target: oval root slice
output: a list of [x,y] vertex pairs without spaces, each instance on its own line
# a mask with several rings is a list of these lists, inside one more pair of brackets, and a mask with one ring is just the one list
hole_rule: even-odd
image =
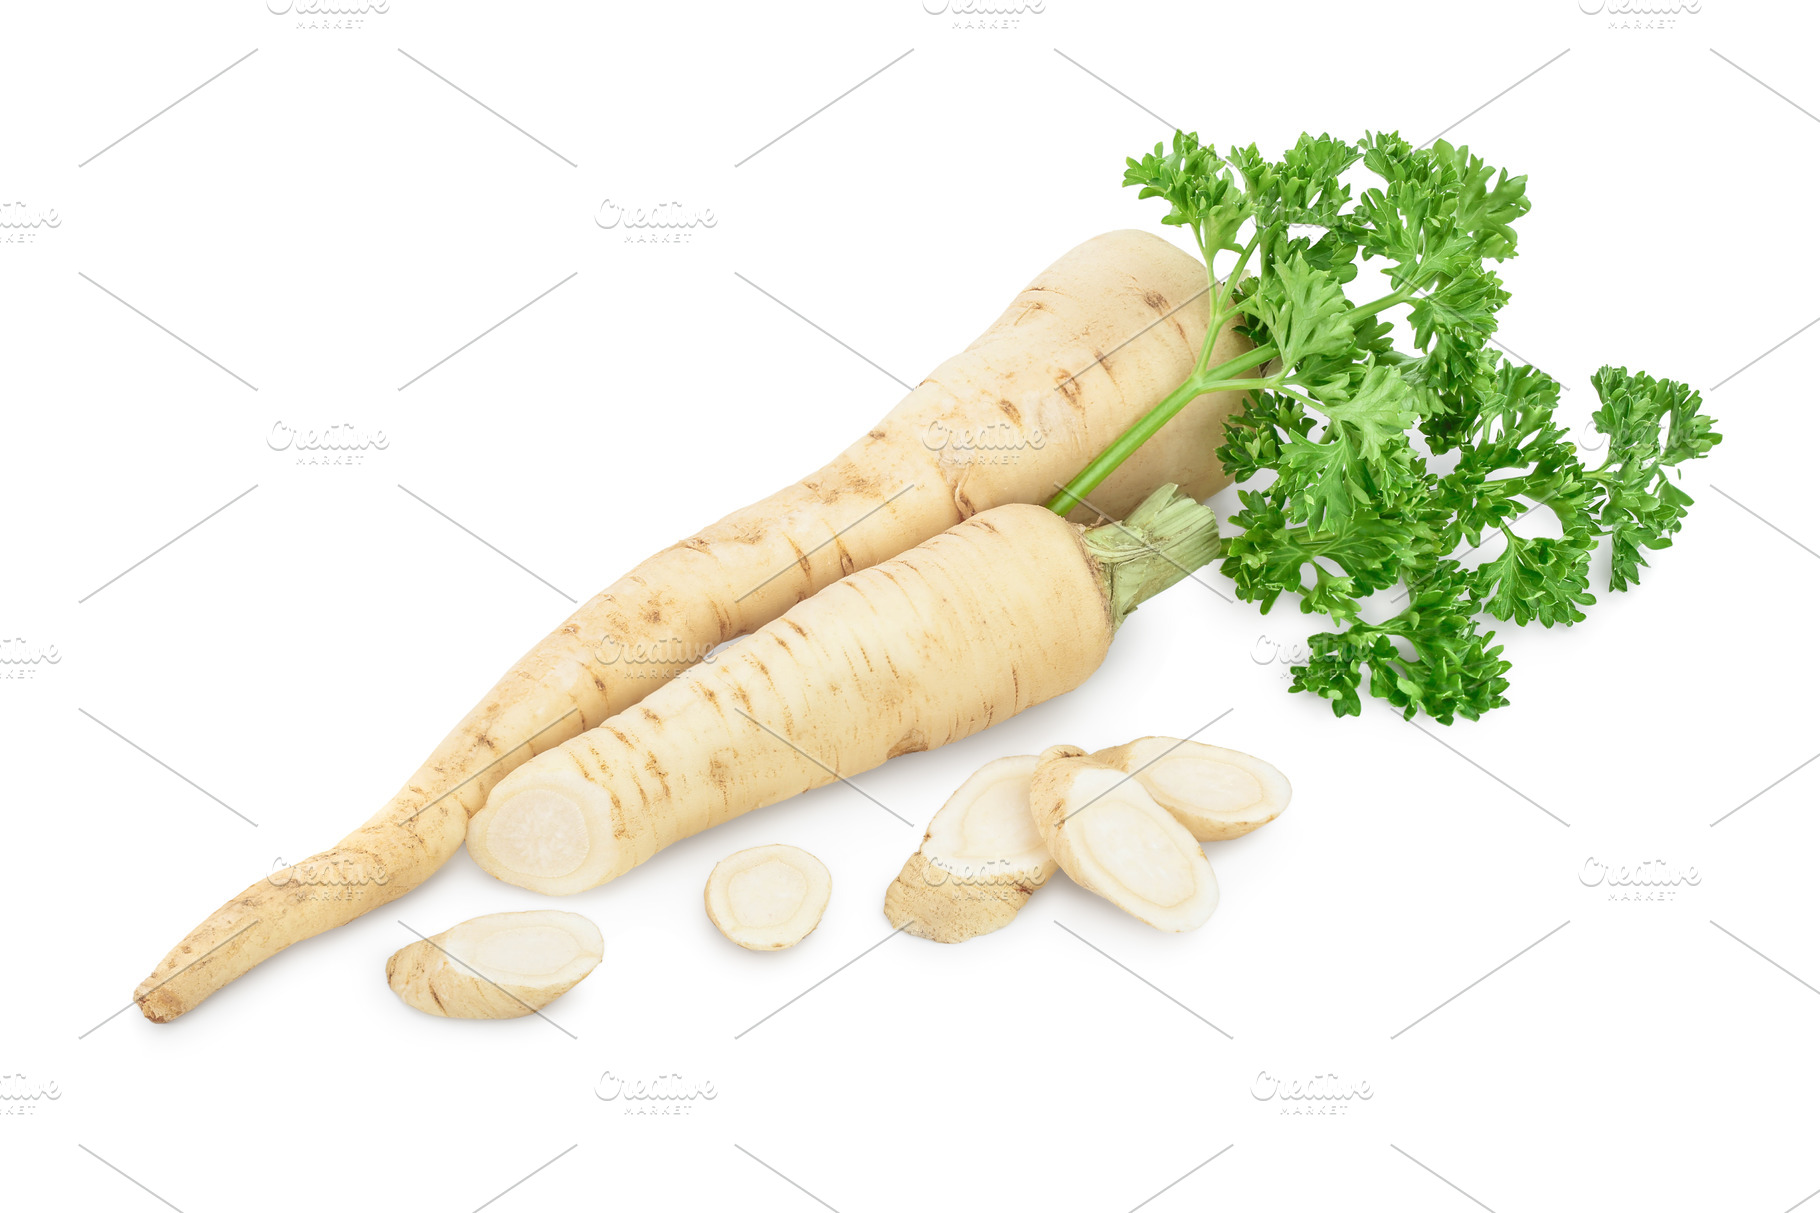
[[920,849],[909,860],[886,891],[884,911],[892,925],[914,935],[942,943],[959,943],[1004,927],[1057,868],[1030,816],[1029,800],[1031,780],[1037,764],[1036,756],[1014,756],[995,760],[976,771],[954,792],[932,819]]
[[1186,931],[1204,924],[1218,904],[1218,885],[1200,842],[1134,778],[1072,746],[1059,746],[1043,752],[1032,781],[1031,815],[1055,860],[1074,881],[1150,925],[1166,931]]
[[586,977],[603,957],[603,942],[598,928],[582,915],[560,911],[529,911],[492,914],[471,919],[435,936],[408,944],[386,962],[387,982],[404,1002],[428,1014],[450,1018],[487,1019],[517,1018],[541,1009]]
[[748,950],[777,950],[797,944],[817,927],[830,898],[831,878],[825,866],[809,853],[793,846],[773,844],[740,851],[720,861],[711,872],[703,894],[708,916],[726,938]]
[[1132,775],[1156,801],[1176,817],[1198,841],[1235,839],[1271,821],[1287,808],[1291,798],[1291,784],[1277,768],[1247,754],[1207,744],[1164,737],[1144,737],[1122,746],[1096,752],[1091,758]]

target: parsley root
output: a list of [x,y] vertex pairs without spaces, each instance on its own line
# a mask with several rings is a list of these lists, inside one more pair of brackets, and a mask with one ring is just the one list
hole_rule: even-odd
[[748,950],[777,950],[793,946],[815,930],[830,899],[831,879],[826,866],[806,851],[779,843],[739,851],[718,862],[703,889],[707,916],[727,939]]
[[889,922],[913,935],[943,943],[958,943],[1007,926],[1033,894],[1057,870],[1030,814],[1030,783],[1038,761],[1034,755],[996,759],[972,774],[936,813],[921,845],[886,891],[884,909]]
[[503,912],[468,920],[443,933],[408,944],[389,959],[385,968],[390,986],[406,1004],[432,1015],[468,1019],[507,1019],[528,1015],[544,1007],[588,975],[600,961],[604,947],[597,927],[579,914],[557,911]]
[[[897,555],[978,512],[1013,502],[1039,502],[1183,378],[1209,343],[1230,354],[1246,344],[1228,326],[1209,339],[1206,271],[1195,259],[1149,233],[1122,231],[1094,237],[1044,271],[970,348],[941,365],[878,424],[822,470],[660,552],[590,601],[521,659],[459,724],[389,803],[335,847],[258,881],[215,911],[170,951],[134,993],[147,1019],[168,1023],[279,950],[341,924],[412,890],[454,854],[492,786],[527,759],[621,713],[722,642],[759,628],[844,575]],[[1159,483],[1172,480],[1202,498],[1227,482],[1213,451],[1237,396],[1220,393],[1188,410],[1095,495],[1092,505],[1122,514]],[[321,899],[299,874],[302,870],[358,872],[350,897]],[[1016,700],[1034,703],[1028,685]],[[981,697],[957,684],[956,696]]]
[[1080,685],[1101,663],[1118,625],[1137,604],[1210,560],[1219,547],[1213,512],[1165,485],[1125,520],[1084,530],[1035,505],[1007,505],[977,515],[896,558],[843,579],[599,727],[526,763],[500,782],[469,826],[469,853],[487,872],[522,887],[553,894],[575,893],[614,879],[670,844],[750,810],[874,768],[894,756],[955,741]]

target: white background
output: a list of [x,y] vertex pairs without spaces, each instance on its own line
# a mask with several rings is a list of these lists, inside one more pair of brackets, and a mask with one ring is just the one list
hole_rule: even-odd
[[[1810,602],[1820,584],[1812,477],[1814,329],[1740,370],[1814,319],[1815,10],[1719,0],[1645,31],[1576,3],[1047,4],[999,30],[902,2],[628,6],[403,2],[333,31],[237,2],[16,7],[0,44],[0,195],[59,223],[5,231],[0,257],[6,544],[0,633],[59,654],[0,680],[9,939],[0,1069],[59,1097],[4,1100],[0,1145],[9,1208],[232,1209],[629,1207],[908,1208],[1206,1209],[1787,1210],[1820,1188],[1820,945],[1812,883],[1819,833]],[[162,953],[229,894],[364,820],[520,652],[639,558],[820,465],[990,321],[1024,282],[1078,240],[1159,215],[1118,185],[1124,158],[1169,135],[1167,121],[1276,152],[1302,131],[1446,133],[1531,179],[1500,340],[1563,380],[1574,426],[1592,410],[1586,376],[1607,360],[1690,381],[1707,392],[1726,441],[1683,482],[1698,500],[1685,531],[1632,591],[1570,630],[1506,629],[1513,705],[1474,725],[1405,724],[1378,703],[1351,721],[1285,689],[1275,653],[1313,630],[1292,608],[1267,617],[1184,584],[1140,612],[1089,686],[950,749],[903,758],[858,780],[914,829],[839,784],[736,821],[566,904],[601,924],[607,960],[543,1020],[439,1022],[400,1005],[381,976],[396,947],[480,913],[550,904],[485,876],[462,854],[409,898],[275,958],[168,1028],[117,1011]],[[942,798],[977,764],[1002,754],[1190,731],[1232,708],[1203,738],[1261,754],[1290,774],[1297,799],[1280,823],[1211,851],[1225,896],[1205,930],[1164,937],[1058,878],[1009,929],[955,949],[887,935],[880,896]],[[819,932],[784,954],[741,953],[705,921],[699,889],[716,858],[770,840],[806,845],[832,868],[836,892]],[[595,222],[602,201],[713,210],[685,245],[639,246]],[[308,467],[267,445],[276,424],[385,431],[358,466]],[[1667,901],[1619,901],[1580,880],[1587,860],[1698,869]],[[675,1073],[718,1093],[646,1119],[595,1095],[603,1072],[638,1081]],[[1368,1082],[1374,1095],[1307,1116],[1253,1094],[1258,1074]],[[548,294],[402,391],[399,387],[546,290]],[[95,589],[232,499],[233,504],[96,594]],[[111,142],[257,47],[257,52],[118,143]]]

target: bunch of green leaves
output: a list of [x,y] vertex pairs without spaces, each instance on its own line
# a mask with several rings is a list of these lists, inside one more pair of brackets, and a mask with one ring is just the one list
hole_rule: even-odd
[[[1284,593],[1339,626],[1310,638],[1311,660],[1296,670],[1291,689],[1327,698],[1337,716],[1360,713],[1362,688],[1411,716],[1421,711],[1445,723],[1504,705],[1508,667],[1483,620],[1570,625],[1585,618],[1594,546],[1610,537],[1612,591],[1637,583],[1645,550],[1668,546],[1691,502],[1670,471],[1719,442],[1697,394],[1682,384],[1606,366],[1591,381],[1601,403],[1592,424],[1607,439],[1603,464],[1588,468],[1556,416],[1560,386],[1542,371],[1506,360],[1489,342],[1508,296],[1494,266],[1516,254],[1514,222],[1529,210],[1525,182],[1444,141],[1417,148],[1395,134],[1371,134],[1355,143],[1306,134],[1276,161],[1251,146],[1220,154],[1179,130],[1170,146],[1127,162],[1125,183],[1170,203],[1164,223],[1190,228],[1209,266],[1211,324],[1195,373],[1157,409],[1168,416],[1206,390],[1245,392],[1218,454],[1242,488],[1222,566],[1242,597],[1268,611]],[[1116,444],[1057,498],[1058,508],[1082,497],[1129,451]],[[1249,353],[1214,365],[1214,335],[1231,321],[1255,344]],[[1401,584],[1408,604],[1388,620],[1366,622],[1364,600]],[[1559,537],[1523,537],[1512,524],[1540,507],[1559,520]],[[1369,265],[1386,280],[1378,298],[1355,304],[1343,290]],[[1343,178],[1356,164],[1377,179],[1356,198]],[[1383,314],[1405,305],[1403,349]],[[1470,567],[1459,555],[1495,541],[1495,553]],[[1224,282],[1215,280],[1213,264],[1222,253],[1237,256]],[[1156,430],[1139,422],[1130,449]]]

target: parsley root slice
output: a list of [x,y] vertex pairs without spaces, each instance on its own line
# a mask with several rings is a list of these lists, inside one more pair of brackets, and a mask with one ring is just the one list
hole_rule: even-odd
[[1219,894],[1215,875],[1197,839],[1135,779],[1071,746],[1056,746],[1043,752],[1032,780],[1031,811],[1046,846],[1058,865],[1078,884],[1159,930],[1180,932],[1204,925],[1217,906]]
[[[970,347],[941,365],[880,422],[822,470],[656,554],[590,601],[522,658],[456,727],[385,808],[329,850],[255,881],[182,938],[134,993],[146,1018],[167,1023],[289,945],[340,925],[413,889],[454,854],[492,786],[529,757],[625,711],[723,641],[751,632],[846,574],[900,554],[975,513],[1012,502],[1039,502],[1191,372],[1206,341],[1210,309],[1206,272],[1198,260],[1148,232],[1118,231],[1090,239],[1047,268]],[[1193,405],[1092,495],[1092,505],[1118,517],[1164,481],[1203,499],[1228,482],[1214,451],[1239,397],[1221,392]],[[319,898],[314,873],[336,873],[352,896]],[[1246,345],[1227,325],[1212,343],[1228,355]]]
[[831,896],[831,878],[827,869],[813,854],[781,843],[741,850],[717,863],[703,889],[707,916],[726,938],[745,949],[763,951],[792,947],[817,928]]
[[956,944],[1007,926],[1033,894],[1057,870],[1030,813],[1031,780],[1038,761],[1037,756],[1014,756],[995,760],[972,774],[936,813],[919,848],[885,892],[884,911],[891,924],[923,939]]
[[1129,774],[1199,842],[1237,838],[1273,820],[1288,806],[1291,796],[1290,782],[1274,766],[1242,753],[1189,740],[1147,736],[1122,746],[1093,753],[1092,758]]
[[510,1019],[534,1013],[570,989],[593,970],[603,956],[603,939],[594,924],[581,915],[559,911],[503,912],[471,919],[437,935],[409,944],[390,957],[385,968],[390,986],[406,1004],[434,1016],[469,1019]]
[[614,879],[670,844],[748,811],[872,769],[891,757],[956,741],[1078,686],[1102,663],[1117,626],[1137,604],[1210,560],[1219,547],[1214,513],[1169,484],[1152,495],[1124,521],[1085,529],[1035,505],[1007,505],[977,515],[896,558],[844,578],[601,726],[526,763],[501,781],[470,825],[468,847],[477,864],[501,879],[546,894],[574,893]]

